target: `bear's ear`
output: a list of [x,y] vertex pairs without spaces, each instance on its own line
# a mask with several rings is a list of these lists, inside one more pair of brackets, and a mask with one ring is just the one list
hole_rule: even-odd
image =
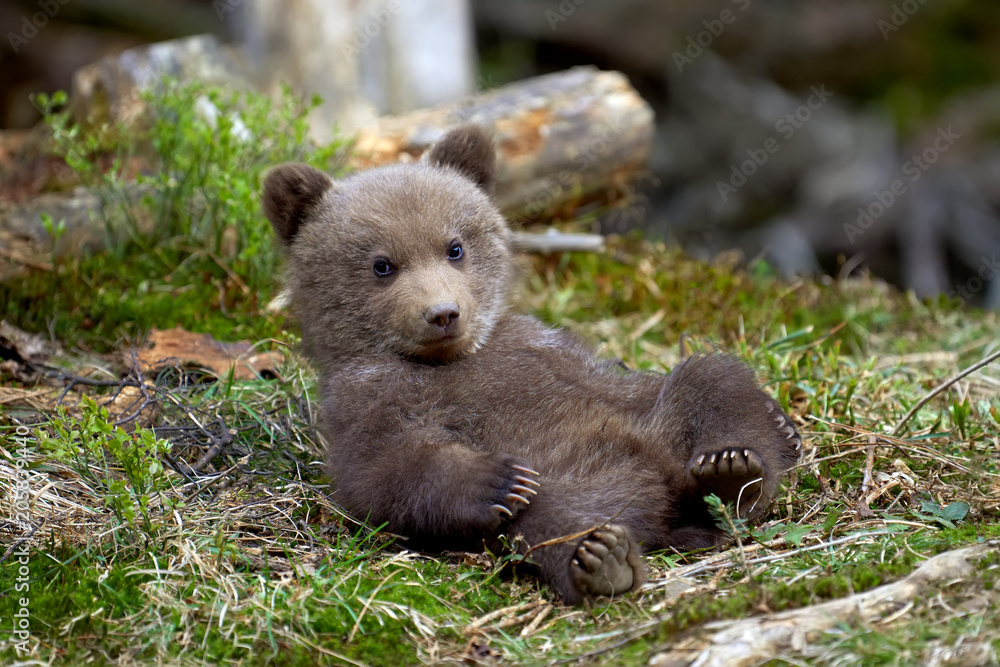
[[328,189],[333,188],[333,182],[326,174],[306,164],[294,163],[286,163],[273,168],[266,176],[263,191],[263,206],[265,214],[282,242],[286,245],[292,241],[300,227]]
[[496,153],[491,139],[481,127],[474,125],[466,125],[450,131],[431,149],[428,160],[433,166],[448,166],[457,170],[475,182],[489,194],[493,193],[496,175]]

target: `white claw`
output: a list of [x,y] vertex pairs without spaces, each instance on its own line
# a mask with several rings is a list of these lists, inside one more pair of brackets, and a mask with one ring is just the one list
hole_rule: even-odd
[[717,458],[716,454],[712,454],[709,458],[709,463],[713,465],[716,463]]
[[506,495],[506,499],[512,502],[522,502],[527,505],[530,505],[530,501],[523,497],[515,493],[510,493]]
[[514,465],[511,467],[527,474],[536,476],[540,476],[540,473],[536,471],[526,467],[519,465]]
[[698,466],[702,466],[704,464],[705,460],[705,455],[700,455],[697,461]]
[[507,507],[497,504],[492,505],[492,507],[495,510],[499,512],[506,513],[508,517],[512,517],[513,513]]
[[779,425],[784,425],[785,423],[785,419],[784,417],[779,415],[774,418],[775,423]]
[[535,487],[540,487],[540,483],[538,481],[521,476],[515,476],[514,480],[518,483],[523,485]]
[[510,489],[518,494],[529,494],[533,496],[538,494],[536,490],[520,485],[513,485]]
[[750,457],[750,452],[748,449],[744,449],[743,452],[745,458],[749,459]]
[[772,403],[768,403],[767,406],[767,412],[773,412],[774,408],[774,404]]

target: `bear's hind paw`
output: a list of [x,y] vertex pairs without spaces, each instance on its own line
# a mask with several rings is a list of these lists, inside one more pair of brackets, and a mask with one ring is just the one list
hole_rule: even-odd
[[791,421],[774,401],[767,402],[767,409],[768,413],[778,413],[773,415],[773,420],[776,426],[777,430],[789,444],[793,446],[796,453],[796,457],[801,456],[802,448],[802,442],[800,437]]
[[728,448],[718,452],[700,455],[695,459],[691,468],[691,474],[702,482],[711,485],[713,480],[727,485],[733,480],[749,480],[764,475],[764,462],[758,454],[748,449]]
[[570,574],[577,588],[584,596],[620,594],[631,589],[635,583],[641,581],[641,572],[636,572],[633,562],[637,562],[635,553],[629,553],[638,548],[631,539],[626,528],[619,525],[609,525],[592,532],[583,539],[577,548],[570,563]]
[[747,448],[727,448],[717,452],[702,454],[693,459],[690,465],[690,473],[706,490],[717,494],[723,502],[736,504],[741,515],[753,512],[759,499],[761,487],[765,473],[765,463],[759,454]]

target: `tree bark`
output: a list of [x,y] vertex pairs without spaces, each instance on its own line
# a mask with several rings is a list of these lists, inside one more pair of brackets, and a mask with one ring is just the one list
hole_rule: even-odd
[[497,204],[515,223],[541,219],[570,204],[604,199],[609,192],[622,191],[645,169],[653,134],[653,112],[621,73],[600,71],[591,67],[580,68],[517,82],[445,105],[380,119],[376,127],[361,132],[355,144],[351,166],[362,168],[417,159],[453,126],[474,122],[493,131],[498,150]]

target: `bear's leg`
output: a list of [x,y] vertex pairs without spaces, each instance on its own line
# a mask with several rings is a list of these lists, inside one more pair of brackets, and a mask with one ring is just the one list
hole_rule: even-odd
[[645,580],[639,542],[653,538],[661,531],[670,502],[669,494],[654,471],[640,471],[628,462],[615,462],[606,469],[583,477],[579,475],[552,478],[543,474],[540,487],[530,506],[511,525],[510,532],[524,538],[523,552],[539,567],[542,579],[559,593],[565,603],[574,604],[596,595],[617,595],[636,588]]
[[795,464],[801,454],[801,440],[792,423],[775,400],[759,389],[753,375],[745,365],[730,356],[714,355],[691,358],[677,367],[665,382],[653,416],[662,429],[665,441],[672,444],[672,449],[663,453],[662,465],[677,482],[680,490],[676,525],[704,524],[711,521],[704,507],[703,496],[713,493],[735,506],[738,519],[753,519],[764,513],[772,500],[781,476]]

